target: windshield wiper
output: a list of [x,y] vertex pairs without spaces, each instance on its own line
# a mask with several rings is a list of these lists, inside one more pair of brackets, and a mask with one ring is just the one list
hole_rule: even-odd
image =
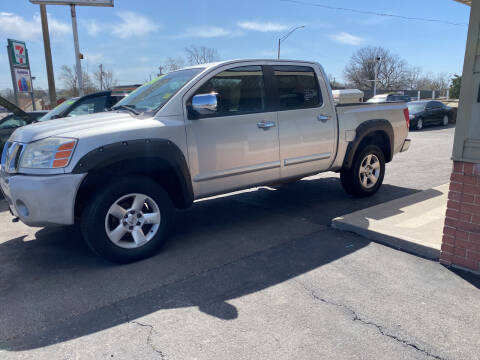
[[113,110],[123,109],[128,111],[136,115],[140,115],[140,112],[139,112],[131,107],[127,105],[119,105],[112,107],[112,111]]

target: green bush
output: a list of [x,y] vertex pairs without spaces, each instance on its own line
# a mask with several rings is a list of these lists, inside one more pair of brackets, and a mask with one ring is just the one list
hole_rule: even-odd
[[453,78],[451,80],[450,94],[450,98],[457,99],[459,98],[460,94],[461,83],[462,77],[458,75],[455,74]]

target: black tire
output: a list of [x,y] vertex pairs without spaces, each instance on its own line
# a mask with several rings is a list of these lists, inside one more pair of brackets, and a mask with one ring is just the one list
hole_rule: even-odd
[[418,118],[415,122],[414,126],[414,130],[416,130],[418,131],[423,129],[425,125],[424,119],[420,117],[421,118]]
[[[444,126],[448,126],[449,124],[450,119],[448,115],[449,114],[445,114],[443,118],[442,119],[441,125]],[[447,120],[446,122],[444,121]],[[446,116],[446,120],[445,118]]]
[[[107,185],[94,194],[87,205],[82,212],[80,226],[83,237],[87,244],[93,252],[109,261],[116,263],[128,263],[140,260],[151,256],[156,253],[165,242],[170,228],[173,221],[174,209],[171,199],[165,190],[151,179],[140,177],[134,177],[132,178],[123,178],[112,184]],[[110,208],[114,204],[122,197],[128,194],[137,194],[146,195],[152,199],[158,207],[161,215],[158,229],[156,233],[148,242],[135,248],[128,249],[117,245],[108,237],[106,227],[106,218]]]
[[[385,157],[382,150],[377,145],[368,145],[359,151],[355,157],[353,164],[351,168],[340,172],[340,176],[342,187],[344,188],[345,192],[355,197],[366,197],[371,196],[378,191],[383,182],[385,171]],[[375,155],[378,160],[380,165],[378,179],[374,186],[370,187],[366,187],[361,183],[359,171],[363,161],[369,155]]]

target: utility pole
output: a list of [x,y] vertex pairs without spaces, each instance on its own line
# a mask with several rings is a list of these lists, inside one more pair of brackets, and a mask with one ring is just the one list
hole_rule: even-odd
[[40,9],[41,21],[43,37],[45,58],[47,74],[49,93],[50,105],[52,109],[56,106],[56,93],[54,77],[51,51],[48,24],[46,8],[46,4],[40,4]]
[[32,107],[34,111],[36,111],[36,107],[34,95],[34,88],[33,83],[36,78],[37,77],[31,76],[31,95]]
[[376,57],[374,63],[374,96],[376,96],[377,88],[378,70],[378,66],[380,61],[380,57]]
[[72,26],[74,42],[75,53],[76,63],[76,68],[78,83],[77,82],[79,92],[79,96],[84,96],[83,85],[82,71],[81,67],[79,46],[78,37],[78,33],[76,15],[75,5],[72,4],[71,6],[70,4],[71,10]]
[[103,88],[103,65],[101,64],[99,65],[100,71],[100,89],[102,92]]

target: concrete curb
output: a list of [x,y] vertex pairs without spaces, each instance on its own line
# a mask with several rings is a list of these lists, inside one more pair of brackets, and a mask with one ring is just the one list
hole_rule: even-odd
[[336,229],[355,233],[376,242],[426,258],[434,260],[439,260],[443,228],[443,221],[445,214],[448,192],[448,183],[436,188],[423,191],[336,218],[332,220],[331,226]]
[[440,256],[440,250],[432,247],[397,237],[366,229],[361,228],[344,221],[340,218],[332,219],[332,227],[339,230],[352,232],[378,243],[390,246],[396,249],[426,258],[434,260],[438,260]]

